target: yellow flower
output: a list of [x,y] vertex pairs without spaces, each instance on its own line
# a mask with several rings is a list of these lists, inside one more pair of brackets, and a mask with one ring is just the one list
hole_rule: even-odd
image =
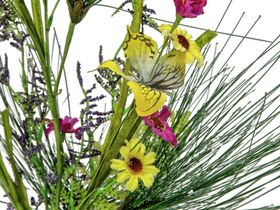
[[188,65],[189,64],[193,63],[196,58],[200,67],[201,66],[203,65],[203,57],[201,54],[199,46],[197,45],[195,41],[191,39],[192,37],[191,35],[187,33],[187,31],[177,28],[172,32],[170,33],[172,26],[166,24],[162,24],[159,28],[159,29],[165,37],[169,36],[172,40],[173,45],[174,49],[185,53],[185,61]]
[[117,182],[122,183],[128,180],[126,185],[126,189],[132,192],[138,188],[138,179],[142,180],[144,186],[149,187],[153,185],[154,177],[159,171],[155,166],[151,165],[155,160],[155,152],[150,152],[145,155],[145,145],[139,142],[139,139],[133,138],[130,142],[125,139],[126,146],[122,146],[120,149],[120,153],[124,160],[112,159],[111,168],[117,170],[121,171],[117,176]]
[[133,67],[129,75],[124,74],[118,65],[118,64],[111,60],[103,62],[99,68],[109,69],[120,75],[128,81],[128,85],[134,94],[135,95],[136,111],[139,116],[148,116],[156,112],[163,106],[167,99],[167,94],[180,87],[184,84],[185,72],[186,65],[185,58],[185,53],[177,50],[172,50],[167,54],[159,58],[158,57],[158,47],[156,42],[151,37],[138,33],[133,33],[128,27],[128,32],[123,47],[125,56]]

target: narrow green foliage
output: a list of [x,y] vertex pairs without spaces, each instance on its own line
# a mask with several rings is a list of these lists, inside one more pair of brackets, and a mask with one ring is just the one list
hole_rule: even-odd
[[41,43],[44,43],[44,33],[42,17],[41,10],[41,2],[37,0],[33,0],[31,1],[33,17],[35,27],[37,31],[37,33],[41,41]]
[[16,190],[16,192],[20,202],[24,209],[30,209],[26,189],[23,183],[23,181],[17,167],[14,157],[12,141],[12,134],[10,125],[9,120],[9,112],[6,108],[6,110],[2,112],[2,118],[5,136],[7,148],[8,158],[9,156],[9,161],[11,165],[14,177],[15,177],[15,183],[17,187]]

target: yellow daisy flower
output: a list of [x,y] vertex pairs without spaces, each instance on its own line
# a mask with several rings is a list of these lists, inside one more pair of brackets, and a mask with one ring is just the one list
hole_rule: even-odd
[[116,170],[121,171],[117,176],[117,182],[122,183],[128,180],[126,185],[126,189],[132,192],[138,188],[138,180],[141,179],[145,187],[149,187],[153,185],[154,177],[159,171],[155,166],[151,165],[155,160],[155,152],[150,152],[145,155],[145,151],[146,149],[145,145],[139,142],[139,139],[133,138],[129,141],[125,140],[126,146],[122,146],[120,149],[120,153],[124,160],[114,159],[111,160],[111,168]]
[[167,24],[162,24],[159,28],[159,29],[165,37],[169,36],[172,40],[173,45],[174,49],[185,53],[185,61],[188,65],[189,64],[193,63],[196,58],[200,67],[201,66],[203,65],[203,57],[201,54],[199,46],[197,45],[195,41],[191,39],[192,37],[191,35],[187,33],[187,31],[177,28],[172,32],[170,33],[172,26]]

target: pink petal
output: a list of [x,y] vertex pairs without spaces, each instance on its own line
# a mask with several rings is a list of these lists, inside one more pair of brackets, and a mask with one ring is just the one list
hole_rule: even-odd
[[207,3],[207,0],[188,0],[184,2],[181,0],[174,0],[174,2],[176,9],[176,13],[181,16],[185,18],[194,18],[204,13],[203,8]]
[[164,105],[160,113],[159,114],[159,118],[163,121],[167,121],[168,117],[170,117],[172,113],[170,111],[166,105]]
[[75,118],[71,119],[71,125],[72,127],[79,121],[78,118]]
[[177,140],[175,135],[172,130],[168,125],[165,130],[166,131],[161,132],[161,136],[165,141],[170,142],[175,146],[177,145]]
[[147,125],[150,127],[154,126],[153,125],[153,124],[150,120],[149,116],[145,116],[147,117],[142,117],[142,119],[146,124]]
[[55,124],[51,123],[47,125],[49,126],[44,130],[45,135],[48,137],[49,133],[53,131],[54,129],[54,125]]

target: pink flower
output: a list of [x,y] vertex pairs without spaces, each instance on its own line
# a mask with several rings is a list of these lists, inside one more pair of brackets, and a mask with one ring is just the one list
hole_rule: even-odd
[[78,121],[78,119],[76,118],[72,118],[68,116],[65,116],[63,120],[60,117],[59,121],[60,131],[63,133],[75,133],[76,129],[73,128],[73,127]]
[[[76,129],[75,130],[74,126],[78,121],[78,119],[76,118],[72,118],[68,116],[65,116],[64,119],[60,118],[59,119],[59,123],[60,131],[63,133],[73,133],[80,132],[81,128],[80,127]],[[51,131],[52,132],[54,129],[54,123],[50,120],[48,120],[48,125],[44,132],[47,137]],[[76,136],[77,138],[77,135]]]
[[44,131],[46,136],[48,136],[50,132],[54,130],[54,126],[53,122],[49,119],[46,119],[46,120],[48,124],[47,123],[47,127]]
[[167,106],[163,106],[162,110],[160,112],[158,111],[153,114],[148,116],[142,117],[143,121],[150,127],[155,134],[163,138],[165,141],[170,142],[171,142],[173,146],[176,146],[177,145],[177,141],[176,137],[171,128],[168,124],[167,121],[168,118],[171,114]]
[[204,14],[203,7],[206,5],[207,1],[208,0],[173,0],[175,4],[176,10],[177,15],[178,15],[185,18],[194,18],[198,16],[199,15]]

